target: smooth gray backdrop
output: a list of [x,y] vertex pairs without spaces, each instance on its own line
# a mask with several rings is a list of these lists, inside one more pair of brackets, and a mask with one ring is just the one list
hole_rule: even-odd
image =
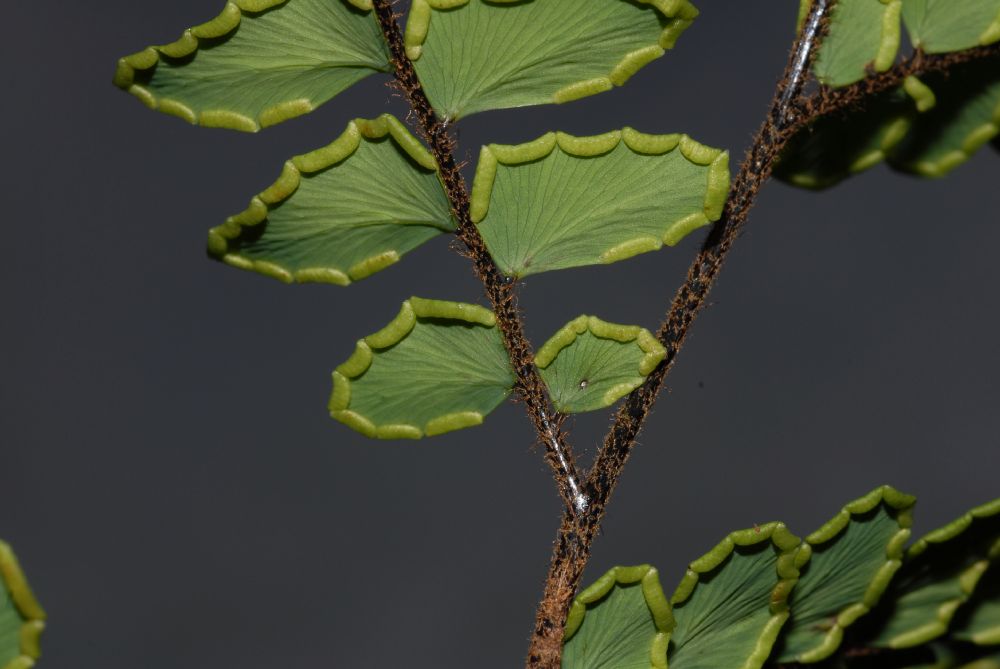
[[[350,118],[401,109],[380,78],[371,78],[313,114],[255,136],[197,128],[148,110],[110,85],[116,59],[215,15],[222,3],[212,0],[39,0],[6,3],[0,65],[3,229],[0,425],[0,535],[15,545],[51,618],[42,668],[125,669],[320,667],[516,667],[521,664],[561,507],[519,407],[502,407],[481,427],[422,442],[370,442],[326,417],[329,371],[351,352],[354,340],[386,323],[409,294],[473,302],[483,298],[467,264],[440,238],[390,269],[351,287],[288,286],[205,259],[205,233],[273,180],[285,158],[329,142]],[[613,501],[587,579],[615,564],[655,563],[669,591],[687,564],[732,530],[779,518],[806,534],[851,499],[886,481],[919,495],[917,531],[927,530],[999,494],[997,432],[1000,427],[1000,327],[996,307],[1000,159],[991,148],[944,181],[918,181],[880,168],[820,195],[773,184],[767,188],[660,400]],[[790,41],[798,0],[701,0],[702,16],[673,52],[640,72],[625,88],[567,105],[480,114],[461,123],[462,155],[473,161],[480,143],[527,141],[552,128],[585,135],[629,125],[648,132],[686,132],[703,142],[731,149],[736,164],[762,117]],[[700,234],[673,248],[614,265],[533,276],[521,287],[529,332],[537,343],[580,312],[654,328],[700,241]],[[591,453],[608,420],[603,412],[577,419],[574,442]]]

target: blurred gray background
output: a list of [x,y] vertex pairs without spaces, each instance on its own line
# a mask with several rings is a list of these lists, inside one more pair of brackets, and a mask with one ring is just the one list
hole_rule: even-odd
[[[381,78],[372,77],[313,114],[255,136],[196,128],[148,110],[110,85],[116,59],[216,15],[222,3],[212,0],[105,0],[99,3],[40,1],[7,3],[0,72],[4,258],[1,264],[0,535],[14,544],[51,619],[42,667],[121,669],[397,666],[510,668],[521,665],[561,506],[527,422],[516,405],[497,410],[482,427],[420,442],[370,442],[326,417],[329,371],[352,351],[354,340],[386,323],[410,294],[455,300],[483,299],[468,266],[441,237],[390,269],[349,288],[286,285],[205,259],[205,233],[273,180],[285,158],[329,142],[351,118],[400,108]],[[772,184],[766,190],[669,381],[613,501],[587,580],[616,564],[654,563],[669,592],[690,562],[732,530],[779,518],[806,534],[850,500],[884,481],[919,495],[917,532],[927,530],[999,494],[1000,319],[996,313],[1000,155],[988,149],[945,181],[919,181],[879,168],[821,195]],[[626,87],[573,104],[480,114],[461,123],[462,155],[473,161],[481,142],[525,142],[552,128],[588,135],[627,125],[649,132],[684,132],[741,157],[764,112],[787,53],[798,1],[701,0],[702,16],[672,52],[639,73]],[[699,233],[677,247],[613,265],[532,276],[521,288],[530,334],[537,343],[580,312],[655,328],[701,239]],[[577,448],[591,454],[609,419],[598,412],[575,421]]]

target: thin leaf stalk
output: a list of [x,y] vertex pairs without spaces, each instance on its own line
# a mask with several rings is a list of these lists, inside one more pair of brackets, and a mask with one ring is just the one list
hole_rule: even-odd
[[710,231],[656,334],[668,351],[662,364],[624,400],[585,480],[578,476],[570,447],[561,428],[566,417],[553,411],[533,360],[533,352],[524,332],[514,284],[498,270],[470,217],[468,190],[454,158],[455,141],[429,102],[404,49],[402,37],[389,0],[374,0],[374,9],[392,54],[396,78],[419,122],[419,130],[436,157],[458,225],[458,233],[493,306],[518,380],[517,390],[533,422],[566,507],[555,542],[526,661],[527,669],[560,669],[564,623],[588,561],[592,545],[617,482],[667,375],[702,309],[728,255],[747,223],[749,212],[765,183],[770,179],[778,157],[794,134],[819,118],[861,104],[875,94],[901,85],[908,76],[947,70],[953,66],[981,58],[1000,56],[1000,44],[936,56],[917,53],[885,72],[868,76],[857,84],[833,90],[822,86],[811,98],[803,92],[837,0],[814,0],[793,47],[767,114],[731,186],[722,218]]
[[536,615],[536,621],[526,665],[530,669],[556,669],[560,667],[565,620],[591,552],[591,548],[612,493],[663,382],[687,335],[691,324],[700,311],[729,251],[742,228],[759,191],[770,175],[776,158],[799,125],[804,104],[803,91],[811,65],[828,27],[828,19],[836,0],[814,0],[806,21],[793,46],[783,76],[779,82],[768,113],[732,185],[722,219],[712,230],[690,268],[686,280],[677,293],[667,317],[656,334],[667,349],[666,358],[638,389],[629,394],[621,406],[587,477],[586,490],[590,505],[585,513],[574,516],[564,514],[551,560],[544,593]]
[[373,7],[384,37],[390,49],[396,81],[403,92],[418,123],[418,132],[427,142],[437,162],[457,226],[456,234],[472,261],[475,273],[482,283],[496,317],[516,378],[515,391],[523,401],[545,451],[545,459],[551,470],[568,513],[575,515],[588,507],[588,501],[583,492],[582,480],[577,472],[574,455],[562,428],[566,417],[554,410],[534,362],[534,351],[525,334],[517,299],[516,283],[499,271],[470,215],[469,191],[455,157],[455,142],[444,120],[438,115],[424,92],[411,60],[406,56],[403,38],[390,0],[374,0]]
[[590,504],[587,513],[575,518],[564,514],[551,560],[545,591],[537,612],[535,630],[527,665],[531,669],[555,669],[560,666],[562,645],[560,620],[564,621],[587,562],[591,546],[612,493],[661,388],[709,294],[727,256],[748,221],[748,214],[764,184],[769,180],[777,158],[794,134],[822,117],[859,106],[875,94],[898,87],[907,77],[947,71],[952,67],[975,60],[1000,57],[1000,44],[931,56],[919,52],[885,72],[871,75],[851,86],[837,89],[822,88],[808,99],[802,94],[808,73],[825,31],[834,0],[821,0],[813,5],[806,28],[798,38],[769,112],[734,180],[721,222],[712,229],[689,269],[686,279],[676,293],[668,313],[656,334],[667,350],[666,358],[644,384],[628,395],[620,407],[587,478],[585,490]]

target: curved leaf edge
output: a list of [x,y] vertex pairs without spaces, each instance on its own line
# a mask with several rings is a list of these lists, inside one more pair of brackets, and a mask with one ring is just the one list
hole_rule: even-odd
[[376,424],[368,418],[350,408],[351,392],[351,381],[362,376],[373,362],[373,349],[386,349],[405,339],[422,318],[476,325],[489,328],[496,327],[496,318],[492,311],[474,304],[411,297],[403,303],[400,311],[390,323],[380,330],[358,341],[354,353],[332,373],[333,387],[328,406],[331,417],[369,438],[386,439],[419,439],[481,424],[485,417],[482,413],[472,411],[458,412],[435,417],[422,426],[407,424]]
[[638,582],[657,631],[652,642],[650,652],[651,666],[655,669],[667,669],[666,657],[670,634],[675,624],[670,604],[667,600],[661,585],[657,569],[647,564],[635,566],[617,566],[610,569],[596,581],[577,596],[571,605],[564,630],[563,644],[569,641],[582,626],[587,612],[587,605],[597,602],[607,595],[615,585],[630,585]]
[[990,120],[969,131],[961,141],[959,148],[954,149],[937,160],[933,161],[928,160],[909,163],[893,161],[891,153],[888,155],[890,164],[895,170],[930,178],[940,178],[946,176],[952,171],[972,158],[981,147],[1000,136],[1000,101],[994,109]]
[[[847,529],[853,517],[867,514],[882,504],[896,512],[896,519],[899,529],[886,546],[886,560],[869,583],[861,600],[845,607],[836,614],[833,625],[815,647],[796,656],[793,660],[803,663],[814,663],[825,659],[834,653],[842,641],[846,629],[876,606],[896,573],[901,566],[906,544],[910,537],[916,497],[899,491],[888,485],[884,485],[845,505],[840,512],[820,528],[805,538],[803,549],[811,557],[814,547],[837,540]],[[794,615],[794,602],[791,609]]]
[[664,155],[679,148],[683,157],[692,164],[709,167],[706,193],[701,211],[667,224],[661,239],[644,236],[618,244],[606,250],[601,256],[602,262],[606,264],[658,249],[663,245],[674,246],[692,231],[720,219],[730,189],[729,152],[706,146],[683,134],[652,135],[639,132],[629,127],[599,135],[579,137],[558,131],[548,133],[532,141],[516,145],[490,144],[481,148],[470,197],[470,213],[472,221],[477,225],[487,217],[497,169],[499,165],[514,166],[538,161],[550,155],[557,148],[569,156],[584,158],[594,157],[613,151],[622,141],[634,153],[641,155]]
[[998,11],[997,15],[980,36],[978,42],[979,46],[987,46],[1000,41],[1000,11]]
[[[906,136],[915,122],[915,116],[904,113],[889,123],[889,127],[879,146],[857,157],[844,172],[832,173],[824,177],[817,177],[804,173],[776,174],[778,178],[798,187],[813,190],[823,190],[839,183],[852,175],[861,173],[885,161],[891,152]],[[904,79],[902,88],[913,102],[915,111],[921,113],[932,109],[936,104],[936,98],[932,90],[917,77],[910,75]]]
[[[978,46],[987,46],[1000,41],[1000,10],[997,15],[978,38],[977,43]],[[919,46],[924,53],[933,54],[949,53],[954,51],[947,49],[934,49],[926,48],[922,43],[917,46]]]
[[[607,75],[570,84],[552,94],[552,103],[564,103],[610,90],[614,86],[621,86],[644,66],[663,55],[665,51],[673,48],[681,34],[691,25],[700,12],[689,0],[635,0],[639,3],[649,5],[669,20],[661,33],[657,44],[635,50],[623,56]],[[404,43],[407,57],[414,61],[419,60],[432,20],[433,10],[452,10],[465,6],[471,1],[479,2],[484,0],[413,0],[405,28]],[[521,0],[494,0],[494,4],[510,4],[522,2]]]
[[[997,539],[989,548],[985,557],[964,570],[958,577],[962,595],[946,602],[938,608],[936,620],[914,629],[897,635],[886,642],[887,647],[897,649],[908,648],[926,643],[946,634],[959,607],[972,596],[980,579],[992,561],[1000,557],[1000,539]],[[1000,515],[1000,498],[972,509],[950,523],[928,533],[916,541],[908,550],[906,556],[907,560],[915,559],[926,552],[930,547],[943,544],[965,532],[977,520]]]
[[[193,125],[229,129],[252,133],[313,111],[317,106],[305,98],[283,102],[261,111],[256,119],[226,109],[206,110],[197,114],[181,101],[159,97],[146,87],[135,82],[136,72],[154,69],[160,62],[161,54],[174,59],[190,57],[200,48],[201,40],[212,40],[225,37],[237,29],[246,13],[261,13],[284,4],[289,0],[228,0],[218,16],[184,31],[179,39],[167,44],[149,47],[119,59],[113,81],[114,85],[134,96],[147,107],[182,119]],[[371,0],[345,0],[358,10],[371,11]]]
[[732,532],[710,551],[690,564],[686,574],[670,599],[671,606],[675,606],[688,600],[695,591],[702,574],[710,572],[721,564],[739,547],[746,547],[769,541],[779,552],[776,568],[778,581],[772,591],[769,603],[771,617],[758,639],[754,649],[741,669],[759,669],[768,658],[785,622],[789,617],[789,598],[799,578],[800,570],[808,561],[811,556],[810,552],[802,550],[802,541],[788,530],[783,522],[772,522],[760,526]]
[[[966,629],[950,629],[953,638],[968,641],[978,646],[987,647],[1000,646],[1000,620],[989,625],[979,628],[974,631]],[[974,614],[978,605],[995,604],[1000,603],[996,600],[988,600],[981,598],[970,597],[968,601],[963,603],[956,615],[963,613]],[[986,571],[993,575],[993,570],[1000,569],[991,563]]]
[[[881,20],[879,44],[876,51],[876,55],[871,64],[873,71],[878,73],[887,71],[894,64],[900,48],[902,36],[902,14],[903,0],[877,0],[885,6]],[[798,24],[800,30],[804,22],[811,6],[812,0],[800,0]],[[851,81],[832,85],[833,89],[849,85],[856,82]]]
[[46,614],[33,593],[10,545],[0,539],[0,587],[6,587],[16,608],[24,620],[19,633],[19,642],[21,655],[8,663],[7,669],[26,669],[34,665],[34,661],[40,656],[40,636],[45,627]]
[[[271,210],[292,196],[300,185],[302,176],[320,172],[348,160],[360,147],[362,140],[377,141],[387,137],[420,167],[430,172],[438,172],[434,157],[400,121],[390,114],[383,114],[374,119],[355,119],[348,123],[346,130],[335,140],[327,146],[292,158],[285,163],[281,175],[272,185],[252,198],[249,206],[244,211],[229,217],[225,223],[209,229],[207,249],[209,255],[231,266],[265,275],[285,283],[323,283],[344,286],[373,274],[399,261],[401,257],[397,251],[386,251],[360,261],[345,271],[323,267],[292,270],[274,262],[249,258],[230,249],[230,241],[238,239],[246,229],[263,223]],[[446,232],[453,232],[453,228],[441,228]]]
[[[582,315],[571,321],[557,332],[539,348],[535,355],[534,362],[540,370],[546,369],[557,357],[562,350],[572,345],[578,337],[588,331],[597,338],[611,340],[625,344],[635,342],[644,354],[637,366],[638,375],[642,378],[633,383],[621,383],[609,389],[603,399],[605,406],[609,406],[641,385],[645,379],[659,364],[666,356],[666,350],[653,334],[639,326],[622,325],[606,322],[594,316]],[[556,406],[557,411],[565,411],[563,407]]]

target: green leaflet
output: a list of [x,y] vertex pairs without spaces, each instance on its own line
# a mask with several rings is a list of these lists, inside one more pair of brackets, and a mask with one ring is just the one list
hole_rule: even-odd
[[[838,0],[832,13],[828,35],[824,40],[814,65],[814,73],[823,84],[836,87],[848,85],[864,78],[869,68],[877,72],[885,71],[893,64],[900,45],[900,13],[904,0]],[[804,18],[811,0],[800,0],[800,23]]]
[[770,524],[732,533],[710,552],[693,563],[671,599],[676,625],[671,635],[668,657],[670,669],[759,669],[767,658],[782,626],[789,614],[787,599],[807,555],[799,551],[800,541],[780,523]]
[[222,127],[251,132],[309,112],[361,79],[379,71],[389,71],[389,52],[370,8],[370,0],[264,0],[230,0],[217,18],[188,30],[174,43],[148,48],[119,60],[114,84],[136,96],[149,107],[204,126]]
[[36,600],[9,545],[0,540],[0,669],[28,669],[40,655],[39,637],[44,627],[45,613]]
[[977,586],[975,594],[959,611],[950,634],[955,638],[965,640],[982,645],[1000,645],[1000,568],[993,564],[986,572],[981,581]]
[[374,120],[355,119],[338,139],[324,148],[290,159],[277,182],[252,199],[249,207],[209,232],[208,248],[211,255],[237,267],[256,271],[286,282],[325,282],[344,286],[397,262],[403,254],[436,236],[455,229],[449,202],[438,176],[433,156],[393,116],[386,114]]
[[329,404],[331,416],[367,436],[383,439],[420,438],[476,425],[508,396],[515,382],[493,312],[476,305],[414,298],[404,302],[398,316],[382,330],[359,341],[354,354],[333,372],[333,390]]
[[974,509],[952,523],[930,533],[915,543],[909,550],[903,566],[880,607],[884,619],[871,645],[880,647],[905,648],[925,643],[945,633],[958,607],[968,599],[991,559],[1000,554],[1000,499]]
[[562,664],[563,669],[666,669],[666,654],[668,634],[673,625],[671,610],[660,585],[657,571],[647,564],[634,567],[614,567],[579,595],[573,603],[567,619]]
[[646,135],[629,128],[591,137],[575,137],[562,133],[549,133],[532,142],[514,146],[488,145],[481,152],[471,196],[471,214],[500,270],[510,276],[521,277],[545,271],[585,265],[610,263],[679,242],[687,233],[720,218],[729,187],[728,153],[701,145],[685,135]]
[[915,48],[920,47],[925,53],[940,53],[962,50],[995,42],[1000,40],[1000,0],[903,0],[903,19]]
[[807,538],[803,550],[812,554],[804,566],[790,602],[791,618],[783,631],[783,645],[778,662],[816,662],[830,656],[840,644],[845,629],[875,606],[892,577],[900,566],[905,544],[909,537],[914,497],[903,494],[888,486],[882,486],[871,493],[848,504],[831,520]]
[[592,316],[580,316],[569,323],[546,342],[536,353],[535,362],[547,386],[555,408],[562,413],[578,413],[607,407],[639,386],[665,356],[666,351],[650,332],[640,327],[611,324]]
[[611,0],[581,4],[580,0],[521,1],[517,0],[414,0],[406,24],[405,45],[431,103],[445,118],[453,120],[480,111],[569,101],[611,89],[613,85],[622,85],[631,75],[672,47],[681,33],[691,24],[698,11],[686,0]]
[[929,75],[924,80],[939,101],[932,110],[918,118],[904,139],[888,154],[889,161],[895,168],[929,177],[941,177],[966,161],[982,146],[1000,133],[1000,58],[988,58],[954,67],[949,76]]
[[934,94],[915,77],[909,77],[903,87],[874,96],[863,108],[853,108],[841,114],[826,116],[801,131],[788,143],[775,170],[775,176],[798,187],[821,189],[835,185],[852,174],[866,170],[883,161],[887,153],[902,140],[918,113],[934,106]]

